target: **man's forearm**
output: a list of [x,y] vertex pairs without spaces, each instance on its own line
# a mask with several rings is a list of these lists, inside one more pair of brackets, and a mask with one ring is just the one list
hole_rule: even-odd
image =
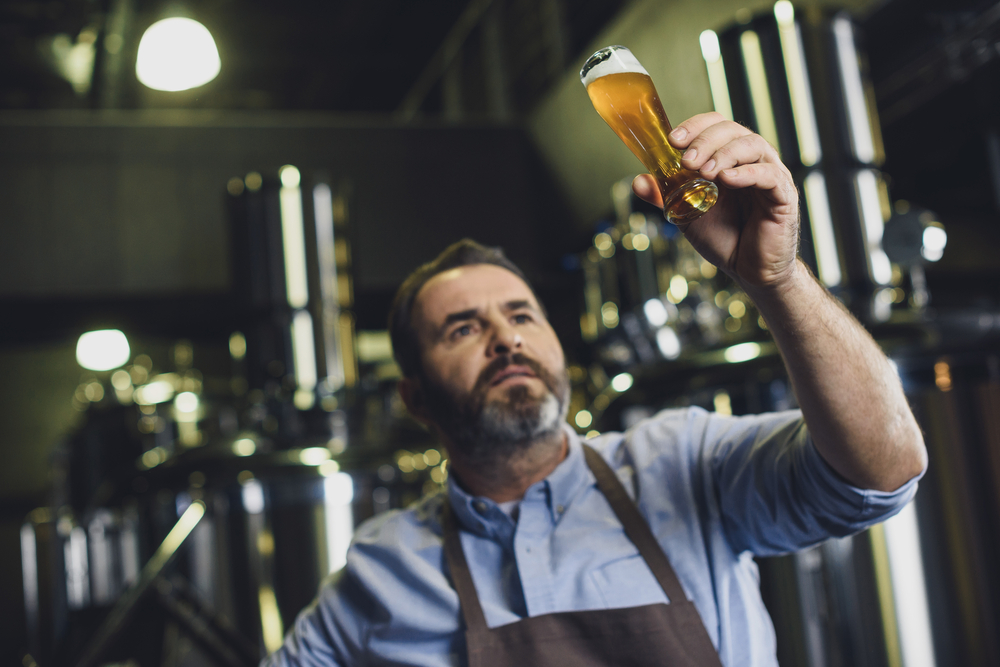
[[868,333],[812,276],[804,264],[798,262],[792,277],[779,287],[762,288],[749,285],[743,286],[764,317],[782,355],[814,443],[825,460],[849,482],[859,487],[889,491],[894,490],[919,473],[925,466],[926,454],[921,433],[907,402],[899,380],[882,351]]
[[[847,480],[860,487],[894,491],[923,469],[926,456],[922,438],[893,369],[873,339],[812,277],[805,265],[796,260],[799,228],[798,194],[792,177],[772,145],[743,126],[712,112],[686,119],[670,133],[670,143],[683,152],[682,165],[723,186],[718,203],[699,219],[679,225],[686,238],[701,255],[737,280],[757,306],[767,322],[782,354],[814,442],[824,459]],[[654,178],[642,174],[632,184],[637,195],[656,205],[664,205]]]

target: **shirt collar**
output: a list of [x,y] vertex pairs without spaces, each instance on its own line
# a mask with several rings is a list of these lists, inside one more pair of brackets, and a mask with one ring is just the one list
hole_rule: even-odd
[[[581,490],[596,483],[584,459],[580,438],[567,423],[562,427],[567,436],[568,448],[567,456],[548,477],[529,488],[526,494],[526,498],[539,493],[543,494],[553,515],[553,522],[557,521]],[[514,521],[489,498],[471,495],[460,486],[454,477],[450,477],[448,484],[448,497],[459,524],[462,528],[480,536],[507,541],[513,537]]]

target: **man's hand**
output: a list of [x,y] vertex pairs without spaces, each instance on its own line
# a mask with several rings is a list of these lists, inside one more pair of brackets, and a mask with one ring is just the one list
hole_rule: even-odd
[[[676,127],[669,137],[671,144],[685,153],[682,165],[719,185],[720,199],[704,216],[678,226],[700,254],[739,282],[749,286],[775,287],[789,279],[794,271],[799,239],[798,193],[788,169],[782,164],[776,150],[766,141],[743,126],[724,119],[719,113],[711,112],[692,117]],[[652,175],[639,175],[633,182],[633,189],[637,196],[662,208],[662,200]]]

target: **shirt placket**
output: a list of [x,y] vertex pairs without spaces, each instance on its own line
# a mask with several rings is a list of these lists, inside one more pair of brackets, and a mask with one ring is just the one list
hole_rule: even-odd
[[534,616],[553,612],[556,608],[552,574],[551,551],[549,547],[553,526],[548,487],[548,482],[541,482],[528,490],[520,504],[517,525],[514,537],[514,552],[528,614]]

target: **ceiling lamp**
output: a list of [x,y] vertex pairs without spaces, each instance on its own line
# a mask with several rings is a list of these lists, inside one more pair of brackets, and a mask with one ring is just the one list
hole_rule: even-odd
[[190,89],[206,84],[218,75],[221,65],[219,54],[215,42],[207,28],[193,19],[174,17],[159,21],[150,26],[143,35],[138,46],[136,69],[137,79],[146,86],[155,90],[175,92]]
[[85,369],[96,371],[107,371],[124,365],[129,360],[130,350],[126,336],[119,330],[98,330],[88,332],[81,335],[77,343],[76,356],[78,363]]

